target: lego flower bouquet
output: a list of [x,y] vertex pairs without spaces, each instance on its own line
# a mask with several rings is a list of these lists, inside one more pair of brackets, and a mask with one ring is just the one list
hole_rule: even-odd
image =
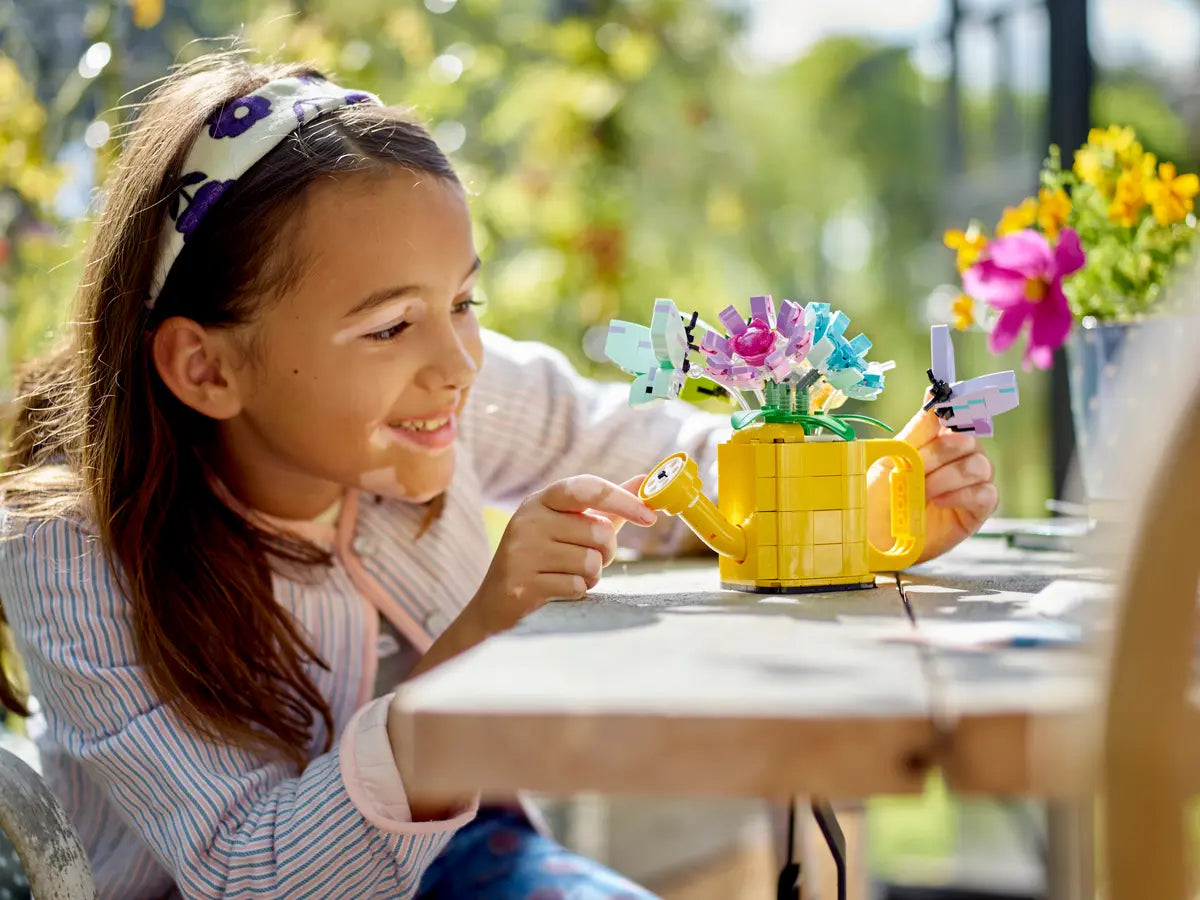
[[[721,585],[731,589],[768,593],[866,589],[875,586],[874,573],[902,569],[918,559],[924,546],[924,469],[921,455],[904,440],[858,438],[852,424],[888,425],[863,415],[833,413],[848,399],[875,400],[885,388],[885,374],[895,364],[865,359],[873,344],[863,333],[847,339],[848,315],[824,302],[774,304],[770,295],[751,296],[748,317],[732,304],[719,313],[720,328],[703,323],[696,312],[682,315],[671,299],[657,298],[649,327],[620,319],[610,322],[605,355],[635,378],[628,397],[634,407],[680,397],[688,380],[706,385],[701,392],[727,395],[738,408],[730,418],[735,433],[717,447],[718,502],[704,496],[698,463],[683,452],[673,453],[653,468],[638,491],[649,506],[679,517],[720,556]],[[952,430],[992,436],[992,419],[1019,403],[1013,371],[958,381],[947,325],[932,329],[929,409]],[[881,503],[879,496],[868,501],[867,472],[873,462],[891,460],[887,499],[892,545],[878,548],[867,539],[868,503]]]
[[[723,586],[757,593],[873,588],[874,572],[903,568],[916,560],[924,544],[923,467],[917,451],[899,440],[858,440],[852,422],[889,427],[865,415],[832,413],[848,398],[873,401],[884,389],[885,373],[893,364],[866,361],[872,342],[863,334],[847,339],[848,316],[820,301],[804,305],[785,299],[777,309],[770,295],[752,296],[746,318],[733,304],[719,312],[720,328],[701,322],[697,314],[682,315],[670,299],[656,299],[650,327],[615,319],[610,325],[605,355],[635,377],[629,393],[633,406],[679,396],[688,379],[706,382],[729,397],[739,408],[732,414],[733,436],[718,447],[719,503],[703,495],[697,463],[684,453],[672,454],[653,469],[638,493],[649,506],[681,517],[718,555]],[[866,471],[874,461],[893,459],[890,498],[894,542],[891,548],[878,548],[867,542]]]
[[1101,322],[1130,322],[1161,311],[1166,290],[1177,267],[1189,257],[1197,234],[1194,200],[1200,191],[1200,178],[1146,152],[1131,128],[1091,129],[1087,143],[1076,152],[1073,167],[1064,170],[1058,148],[1052,146],[1042,171],[1038,193],[1005,210],[992,235],[976,220],[964,230],[946,231],[945,242],[955,252],[964,290],[954,305],[955,326],[964,330],[979,322],[989,333],[989,347],[995,352],[1005,351],[1028,325],[1025,366],[1050,367],[1054,351],[1065,342],[1077,321],[1090,328]]

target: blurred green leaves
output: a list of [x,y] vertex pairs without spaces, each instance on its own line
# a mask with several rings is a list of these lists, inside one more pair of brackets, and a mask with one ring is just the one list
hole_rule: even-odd
[[79,247],[63,242],[53,210],[53,200],[65,177],[64,169],[49,159],[44,142],[47,114],[13,61],[0,54],[0,329],[0,361],[6,374],[13,363],[38,351],[50,338],[52,332],[62,320],[64,308],[78,278],[78,267],[73,263]]
[[[113,61],[96,81],[70,82],[105,110],[119,105],[123,90],[164,75],[167,63],[231,45],[212,36],[236,34],[262,57],[308,61],[350,84],[412,109],[450,155],[470,193],[477,247],[484,261],[485,323],[520,338],[540,339],[561,348],[587,373],[617,379],[621,373],[600,361],[595,340],[612,316],[643,321],[655,296],[668,296],[712,321],[718,309],[754,294],[834,301],[858,320],[868,316],[880,357],[899,363],[875,412],[896,426],[919,404],[929,358],[924,299],[954,273],[938,244],[946,210],[940,83],[916,71],[908,50],[845,37],[823,41],[790,65],[763,66],[744,43],[743,12],[725,0],[206,0],[161,6],[154,0],[80,0],[88,40],[111,44]],[[57,320],[75,282],[86,221],[61,232],[46,201],[48,184],[64,175],[48,162],[62,141],[78,140],[88,122],[74,106],[42,113],[0,68],[0,142],[21,129],[26,165],[11,173],[0,156],[0,198],[12,198],[21,215],[0,222],[10,262],[0,268],[11,360],[27,356]],[[994,443],[1002,478],[1021,478],[1023,486],[1001,485],[1007,512],[1036,512],[1046,487],[1044,459],[1027,451],[1044,436],[1041,382],[1023,384],[1022,431],[1030,440]],[[1174,149],[1183,132],[1163,103],[1147,104],[1144,88],[1128,80],[1098,94],[1098,102],[1140,106],[1148,140]],[[961,346],[963,366],[992,366],[983,349]],[[987,110],[987,98],[969,97],[972,111]],[[120,34],[142,42],[136,55]],[[49,129],[54,147],[37,149]],[[49,85],[41,95],[53,98],[61,86]]]

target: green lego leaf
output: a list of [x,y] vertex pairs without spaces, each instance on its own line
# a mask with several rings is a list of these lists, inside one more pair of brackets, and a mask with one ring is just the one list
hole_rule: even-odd
[[860,414],[844,414],[835,416],[842,420],[846,420],[863,422],[877,426],[884,429],[890,433],[895,433],[894,429],[882,421]]
[[736,430],[740,430],[748,426],[761,417],[765,415],[765,411],[761,408],[756,410],[739,410],[734,412],[731,417],[732,427]]
[[800,414],[795,417],[797,422],[805,427],[806,434],[812,429],[822,428],[844,440],[852,440],[856,437],[853,428],[850,424],[843,422],[831,415],[822,413]]

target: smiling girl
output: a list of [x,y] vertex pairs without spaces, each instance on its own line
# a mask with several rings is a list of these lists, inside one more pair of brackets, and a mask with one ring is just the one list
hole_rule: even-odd
[[[451,167],[424,129],[365,93],[341,89],[308,68],[252,66],[235,58],[214,56],[172,74],[143,108],[108,187],[64,351],[30,369],[8,456],[0,596],[47,726],[40,743],[45,773],[81,833],[103,897],[499,897],[646,898],[647,892],[540,835],[519,810],[426,802],[396,769],[391,691],[397,683],[507,628],[551,598],[577,598],[596,582],[625,520],[652,526],[655,516],[629,491],[649,464],[681,447],[711,468],[723,421],[675,405],[650,418],[627,409],[624,387],[588,383],[554,351],[480,331],[472,297],[479,270],[464,193]],[[922,450],[955,517],[930,544],[940,550],[969,533],[995,505],[989,465],[973,444],[944,442],[934,426]],[[481,512],[489,502],[517,506],[494,557],[490,554]],[[666,522],[640,534],[669,550],[684,538],[678,524]],[[23,709],[14,687],[0,681],[0,700]]]

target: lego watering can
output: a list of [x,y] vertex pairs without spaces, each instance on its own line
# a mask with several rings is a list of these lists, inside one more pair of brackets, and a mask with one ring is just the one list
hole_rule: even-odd
[[[719,502],[715,504],[703,494],[697,464],[685,453],[675,453],[656,466],[639,489],[639,497],[650,507],[681,517],[697,536],[720,555],[719,568],[723,588],[768,593],[846,590],[875,587],[875,573],[902,569],[916,562],[924,547],[924,467],[916,450],[903,441],[888,439],[841,439],[832,435],[807,435],[800,424],[767,422],[739,431],[718,447]],[[892,547],[878,548],[867,539],[867,468],[880,459],[893,460],[889,495]]]

